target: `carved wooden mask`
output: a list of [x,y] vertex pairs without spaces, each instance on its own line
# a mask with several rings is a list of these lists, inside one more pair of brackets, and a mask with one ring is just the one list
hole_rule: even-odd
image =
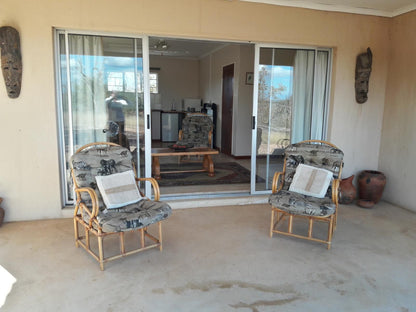
[[19,34],[17,30],[13,28],[8,26],[0,27],[0,39],[1,59],[1,63],[2,71],[5,82],[7,93],[10,98],[16,98],[20,95],[22,75],[22,62],[20,46],[20,38]]
[[367,48],[367,52],[357,55],[355,74],[355,87],[356,101],[361,104],[366,102],[368,98],[367,94],[368,92],[369,80],[371,72],[372,66],[372,53],[370,49],[371,48]]

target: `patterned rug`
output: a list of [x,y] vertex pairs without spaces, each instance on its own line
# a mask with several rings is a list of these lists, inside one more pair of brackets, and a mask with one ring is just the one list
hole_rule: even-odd
[[[162,174],[162,179],[158,180],[159,186],[176,186],[199,185],[233,184],[250,183],[250,171],[237,163],[233,162],[227,162],[225,163],[214,163],[215,175],[214,177],[209,177],[207,172],[196,172],[176,173]],[[182,163],[180,164],[161,164],[161,171],[189,170],[200,169],[202,168],[202,163]],[[265,182],[262,178],[257,176],[257,182]]]

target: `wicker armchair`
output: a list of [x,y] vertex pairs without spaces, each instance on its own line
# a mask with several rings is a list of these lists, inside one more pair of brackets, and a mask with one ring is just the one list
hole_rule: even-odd
[[[283,172],[276,172],[273,180],[272,193],[269,198],[269,202],[272,207],[270,229],[270,238],[275,233],[301,238],[326,244],[330,250],[333,233],[336,227],[338,203],[338,191],[343,163],[343,152],[334,145],[328,142],[316,140],[307,140],[302,142],[290,145],[285,150],[285,154]],[[322,194],[323,198],[301,194],[292,190],[291,185],[294,180],[297,169],[300,164],[307,165],[312,173],[307,180],[300,181],[310,188],[316,177],[316,172],[325,172],[328,178],[327,183],[332,177],[332,185],[321,187]],[[328,225],[328,230],[326,239],[314,237],[312,236],[314,221],[326,222]],[[293,228],[293,220],[298,218],[308,219],[308,231],[306,235],[294,233]],[[286,217],[288,220],[287,229],[282,223]]]
[[[171,214],[171,209],[169,205],[159,201],[160,193],[158,183],[152,178],[134,178],[136,174],[132,162],[132,156],[129,150],[116,144],[108,142],[98,142],[89,144],[79,148],[70,160],[72,175],[75,188],[76,198],[74,217],[75,242],[77,247],[81,246],[99,262],[101,270],[104,270],[104,263],[113,260],[151,248],[159,248],[162,252],[162,221],[168,218]],[[132,183],[122,190],[131,189],[139,195],[144,196],[138,187],[140,182],[151,182],[154,198],[153,202],[146,198],[140,199],[136,202],[110,209],[108,203],[104,204],[107,194],[102,194],[97,186],[96,176],[103,177],[116,177],[115,173],[131,173]],[[118,235],[120,239],[120,250],[118,254],[105,257],[104,253],[103,238],[112,235]],[[138,248],[127,251],[125,246],[124,233],[138,230],[140,234],[140,243]],[[152,234],[148,231],[149,226],[158,223],[158,235]],[[98,238],[98,246],[93,246],[90,242],[90,233]],[[111,189],[113,193],[117,191],[122,200],[125,195],[119,187]],[[79,228],[84,229],[81,237]]]
[[208,115],[200,113],[191,113],[184,118],[182,122],[182,128],[179,132],[179,139],[177,143],[179,145],[186,145],[191,144],[195,147],[212,147],[212,141],[213,123],[211,119]]

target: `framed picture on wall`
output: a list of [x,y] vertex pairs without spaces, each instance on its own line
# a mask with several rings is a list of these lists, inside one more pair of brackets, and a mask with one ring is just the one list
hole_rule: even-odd
[[247,72],[246,75],[246,84],[249,85],[253,85],[254,81],[254,76],[253,72]]

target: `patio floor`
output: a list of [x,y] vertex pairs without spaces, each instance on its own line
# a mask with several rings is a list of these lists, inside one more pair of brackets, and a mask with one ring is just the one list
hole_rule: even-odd
[[49,220],[6,223],[0,229],[0,264],[17,279],[1,311],[221,311],[248,312],[267,311],[393,311],[403,312],[416,310],[416,214],[380,201],[373,209],[368,210],[352,205],[341,205],[337,229],[334,235],[332,250],[327,251],[325,245],[282,236],[268,237],[270,210],[269,205],[226,206],[175,210],[164,226],[164,251],[151,250],[108,263],[101,272],[97,262],[83,250],[74,246],[72,219]]

